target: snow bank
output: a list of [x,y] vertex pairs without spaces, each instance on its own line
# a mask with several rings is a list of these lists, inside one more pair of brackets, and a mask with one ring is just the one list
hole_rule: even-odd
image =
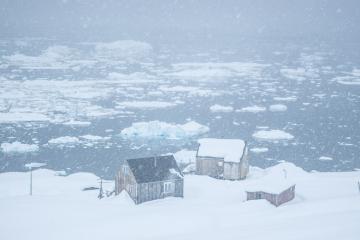
[[229,106],[225,106],[217,104],[210,106],[210,111],[213,112],[231,112],[233,111],[233,107]]
[[282,112],[287,110],[287,106],[283,104],[273,104],[275,105],[271,105],[269,108],[269,111],[274,112]]
[[[29,173],[0,173],[0,238],[8,240],[16,239],[41,240],[85,239],[89,240],[102,239],[116,239],[143,240],[151,238],[160,240],[171,239],[200,239],[215,240],[251,239],[255,240],[268,239],[286,240],[291,239],[319,239],[336,240],[340,237],[349,240],[357,240],[360,233],[359,225],[360,213],[359,195],[357,187],[359,172],[308,173],[290,163],[283,163],[267,169],[250,168],[249,179],[242,181],[226,181],[214,179],[206,176],[188,175],[184,178],[185,198],[167,198],[146,203],[136,206],[125,192],[115,197],[97,199],[98,191],[82,191],[83,188],[91,186],[99,187],[98,177],[88,173],[79,173],[67,176],[56,176],[56,172],[44,169],[33,171],[33,197],[28,196]],[[264,200],[246,201],[245,191],[252,186],[259,186],[261,182],[266,181],[275,188],[283,178],[286,171],[288,180],[296,183],[296,194],[295,199],[277,208]],[[103,181],[104,191],[113,189],[114,181]],[[239,215],[247,220],[239,220]],[[161,231],[157,231],[161,225]]]
[[11,154],[12,153],[21,153],[36,152],[40,149],[39,148],[37,145],[33,144],[26,144],[16,141],[15,142],[9,143],[3,143],[1,144],[1,148],[2,152]]
[[277,140],[290,140],[294,138],[294,136],[289,133],[286,132],[281,130],[262,130],[255,132],[252,136],[257,139],[262,140],[266,140],[270,141]]
[[236,110],[236,112],[244,112],[257,113],[266,111],[266,108],[261,106],[258,106],[254,105],[256,106],[250,106],[246,107]]
[[182,138],[191,137],[205,133],[209,131],[209,128],[194,121],[189,122],[184,124],[175,124],[158,121],[143,122],[139,122],[133,123],[130,127],[126,128],[121,131],[121,135],[126,138],[140,137],[145,138],[156,138],[160,137],[172,139],[177,139]]

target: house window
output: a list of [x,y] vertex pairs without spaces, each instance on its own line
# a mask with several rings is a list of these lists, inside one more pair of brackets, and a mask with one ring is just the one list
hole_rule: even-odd
[[164,182],[164,193],[170,193],[174,192],[174,184],[171,182]]

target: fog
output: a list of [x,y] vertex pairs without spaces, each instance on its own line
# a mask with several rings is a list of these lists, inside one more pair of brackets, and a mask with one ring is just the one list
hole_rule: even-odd
[[302,1],[288,0],[271,1],[265,0],[230,0],[226,1],[216,0],[186,0],[180,1],[174,0],[134,1],[124,0],[93,0],[89,1],[73,0],[55,0],[51,1],[39,0],[1,0],[0,17],[0,30],[2,37],[39,37],[63,39],[93,40],[133,39],[153,42],[202,44],[207,43],[221,45],[235,43],[240,39],[251,39],[262,40],[266,39],[279,40],[286,39],[314,41],[320,40],[340,44],[344,41],[351,42],[359,42],[360,28],[356,26],[360,21],[360,8],[357,0],[340,1],[332,0],[306,0]]

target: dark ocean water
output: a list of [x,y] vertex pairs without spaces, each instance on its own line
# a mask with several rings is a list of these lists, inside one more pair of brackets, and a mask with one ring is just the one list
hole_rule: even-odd
[[[268,42],[213,48],[178,48],[174,46],[152,44],[153,48],[150,52],[130,53],[122,57],[96,52],[97,43],[71,43],[42,39],[5,39],[1,41],[0,62],[0,103],[5,107],[11,104],[10,112],[38,112],[50,117],[52,121],[34,122],[0,122],[0,143],[19,141],[19,142],[39,145],[39,151],[32,153],[10,153],[0,152],[0,171],[26,171],[24,164],[30,162],[45,162],[49,168],[68,172],[88,171],[111,179],[123,159],[171,153],[184,149],[196,150],[199,137],[239,138],[246,140],[251,148],[268,148],[268,152],[260,153],[250,152],[251,166],[267,167],[283,160],[291,162],[307,170],[328,171],[349,171],[360,167],[360,86],[356,84],[343,84],[337,80],[341,76],[356,82],[359,77],[356,69],[360,69],[360,58],[356,50],[359,46],[348,44],[341,48],[323,44],[295,44]],[[179,139],[149,138],[124,139],[120,134],[121,130],[136,122],[155,120],[182,125],[191,119],[210,128],[208,133],[193,137],[179,137]],[[147,101],[180,102],[175,107],[155,109],[122,109],[117,113],[100,115],[89,114],[91,105],[118,112],[117,103],[123,101]],[[292,140],[261,141],[251,136],[260,129],[280,129],[295,136]],[[174,74],[179,71],[174,63],[223,63],[202,68],[199,75],[181,76]],[[84,141],[72,144],[55,145],[47,144],[50,139],[66,136],[78,137],[90,134],[106,138],[95,142]],[[256,113],[235,111],[214,113],[208,108],[215,104],[230,106],[236,109],[252,106],[267,107],[266,111]],[[137,74],[117,82],[112,81],[102,84],[103,80],[109,79],[110,73]],[[85,127],[63,125],[54,118],[65,121],[71,119],[92,122]],[[288,110],[281,112],[271,112],[268,107],[273,104],[285,104]],[[165,91],[164,87],[170,88],[175,86],[194,87],[193,91]],[[244,69],[228,70],[230,62],[239,62]],[[44,52],[49,46],[67,46],[60,50]],[[65,81],[77,81],[82,83],[77,92],[75,86]],[[92,97],[79,97],[87,94],[101,93]],[[330,161],[321,161],[320,157],[331,157]],[[39,80],[43,82],[40,86],[31,84]],[[200,70],[197,65],[186,70]],[[52,85],[54,80],[65,84]],[[254,63],[260,66],[252,69]],[[213,70],[218,73],[209,76]],[[46,80],[51,85],[46,88]]]

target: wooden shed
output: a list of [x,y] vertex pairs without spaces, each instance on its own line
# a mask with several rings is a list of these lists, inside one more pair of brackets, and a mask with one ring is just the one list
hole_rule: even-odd
[[115,181],[115,192],[117,196],[121,191],[125,190],[137,205],[138,204],[156,199],[160,199],[171,196],[176,197],[183,197],[183,175],[178,167],[177,163],[172,155],[161,156],[126,160],[117,173]]
[[196,174],[201,175],[207,175],[216,178],[231,180],[236,180],[245,179],[247,175],[249,170],[247,142],[239,139],[223,139],[207,138],[203,138],[198,140],[199,145],[196,156]]
[[260,184],[251,188],[248,188],[246,192],[247,196],[247,200],[254,200],[265,199],[277,207],[284,203],[291,201],[295,196],[295,185],[296,184],[285,181],[283,182],[279,182]]

